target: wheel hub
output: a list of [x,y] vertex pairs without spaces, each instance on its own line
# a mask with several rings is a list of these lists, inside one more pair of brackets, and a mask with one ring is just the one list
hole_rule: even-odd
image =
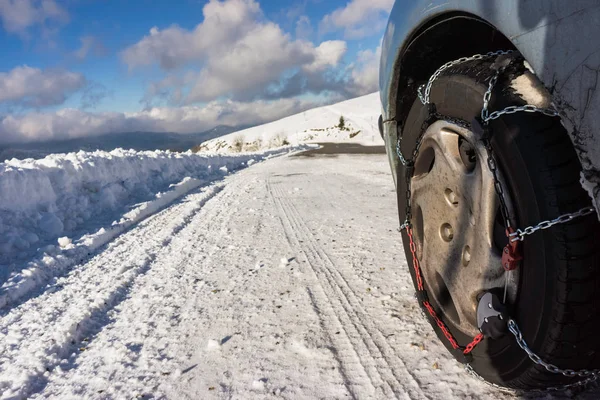
[[[445,121],[438,121],[429,127],[424,135],[411,182],[412,204],[416,221],[414,225],[418,256],[430,297],[455,326],[468,335],[474,335],[478,333],[476,312],[479,294],[497,288],[504,289],[507,278],[507,300],[512,302],[516,299],[518,284],[518,274],[514,272],[510,278],[501,266],[501,249],[497,247],[498,239],[493,236],[498,229],[499,200],[495,191],[493,177],[487,165],[487,152],[480,139],[473,132]],[[506,198],[507,205],[512,216],[512,203]]]

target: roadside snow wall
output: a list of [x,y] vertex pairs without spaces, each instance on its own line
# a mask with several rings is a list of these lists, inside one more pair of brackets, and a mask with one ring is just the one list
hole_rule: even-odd
[[[288,153],[292,147],[259,153],[212,155],[163,151],[138,151],[118,149],[110,152],[97,151],[50,155],[43,159],[11,160],[0,164],[0,308],[66,270],[71,262],[97,248],[136,222],[156,212],[185,193],[236,170],[276,154]],[[61,259],[71,254],[70,261]]]

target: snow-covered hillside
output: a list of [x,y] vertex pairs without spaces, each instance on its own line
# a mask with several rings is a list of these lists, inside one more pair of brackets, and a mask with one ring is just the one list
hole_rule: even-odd
[[[263,125],[232,133],[203,143],[200,147],[200,151],[217,152],[228,152],[248,149],[252,150],[276,147],[285,141],[293,145],[301,143],[349,142],[365,145],[383,145],[378,129],[378,119],[381,112],[379,94],[373,93],[368,95],[349,100],[332,105],[313,109]],[[339,129],[340,116],[345,119],[345,129]]]
[[154,213],[177,198],[188,192],[229,173],[276,154],[287,153],[292,147],[259,153],[236,155],[204,155],[163,151],[140,152],[120,149],[109,152],[84,152],[50,155],[43,159],[11,160],[0,164],[0,308],[17,300],[30,291],[42,285],[143,218]]

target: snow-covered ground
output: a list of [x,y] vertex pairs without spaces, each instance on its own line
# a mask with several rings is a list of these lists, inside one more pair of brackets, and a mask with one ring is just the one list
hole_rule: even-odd
[[10,305],[46,283],[82,259],[144,218],[154,213],[184,194],[252,163],[295,149],[290,147],[261,153],[237,155],[204,155],[158,151],[139,152],[119,149],[111,152],[84,152],[52,155],[40,160],[11,160],[0,164],[0,308]]
[[[228,154],[115,151],[53,155],[41,160],[13,160],[0,165],[0,386],[0,399],[151,399],[346,399],[514,399],[519,398],[496,390],[471,377],[444,349],[418,307],[397,228],[396,194],[385,154],[314,154],[310,157],[297,157],[304,145],[254,153]],[[342,113],[350,126],[362,128],[348,143],[382,144],[367,96],[310,114],[314,126],[322,113],[322,124],[334,124]],[[244,132],[252,139],[278,132],[286,123],[278,122]],[[318,142],[345,133],[317,129]],[[598,389],[576,398],[599,399]],[[290,129],[287,137],[296,145]]]
[[469,376],[446,352],[419,311],[399,238],[394,190],[384,154],[273,158],[196,188],[162,210],[147,217],[113,239],[21,303],[4,309],[0,323],[0,392],[2,398],[112,399],[121,398],[215,399],[223,398],[364,399],[512,399]]
[[[205,142],[202,147],[202,151],[217,152],[231,152],[236,142],[243,143],[242,150],[246,148],[250,149],[275,147],[284,140],[294,145],[301,143],[323,143],[327,142],[346,143],[356,143],[367,146],[374,145],[383,145],[378,129],[378,119],[381,112],[379,92],[331,105],[317,108],[270,123],[240,131]],[[340,116],[345,120],[344,129],[339,128]]]

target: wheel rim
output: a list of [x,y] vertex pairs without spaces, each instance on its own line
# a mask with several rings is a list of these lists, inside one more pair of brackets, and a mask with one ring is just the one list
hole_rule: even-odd
[[[478,296],[488,290],[499,289],[503,292],[506,284],[506,301],[513,304],[516,299],[519,280],[518,274],[504,272],[501,261],[501,250],[506,242],[499,213],[499,200],[494,188],[494,181],[487,163],[487,153],[480,138],[467,129],[444,121],[437,121],[428,128],[424,135],[411,180],[413,219],[417,251],[430,298],[455,327],[467,335],[478,334],[476,312]],[[510,214],[514,215],[511,198],[505,198]],[[506,187],[504,180],[500,173],[501,183]]]

